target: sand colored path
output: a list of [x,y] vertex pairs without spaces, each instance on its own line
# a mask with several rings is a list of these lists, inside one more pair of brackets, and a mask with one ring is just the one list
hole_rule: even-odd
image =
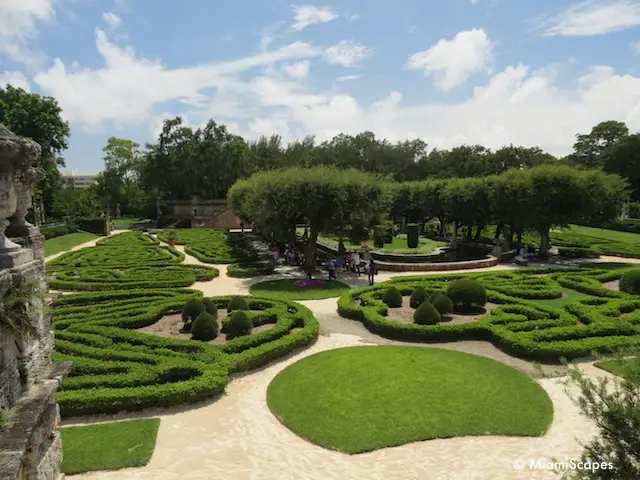
[[[281,424],[270,412],[266,403],[267,387],[276,374],[295,361],[317,352],[348,346],[367,345],[402,344],[373,335],[359,323],[339,317],[336,312],[336,299],[302,302],[314,311],[321,324],[320,336],[313,346],[263,368],[232,379],[221,398],[191,406],[115,416],[82,419],[83,423],[108,421],[145,416],[161,417],[161,423],[155,451],[149,464],[144,467],[111,472],[95,472],[71,477],[75,479],[104,480],[121,479],[156,480],[204,480],[222,478],[230,480],[297,480],[301,479],[372,480],[442,479],[471,480],[552,479],[561,476],[549,470],[530,470],[529,461],[578,458],[582,449],[581,445],[595,433],[595,429],[580,413],[567,394],[561,378],[547,378],[538,380],[554,403],[554,420],[547,434],[540,438],[488,436],[430,440],[353,456],[324,449],[301,439]],[[198,282],[192,286],[208,295],[247,294],[251,284],[274,278],[294,278],[300,275],[292,269],[283,268],[276,275],[251,279],[237,279],[226,276],[226,265],[216,265],[221,276],[209,282]],[[420,345],[426,347],[450,348],[490,357],[529,373],[533,371],[530,363],[507,355],[487,342],[455,342],[450,344]],[[350,275],[340,279],[355,288],[367,285],[367,278]],[[379,283],[394,276],[415,275],[382,271],[375,279]],[[590,376],[609,375],[586,364],[585,370]],[[523,460],[526,466],[521,471],[514,467],[515,460]],[[186,254],[185,263],[200,264],[197,259]],[[499,265],[482,271],[503,270],[514,267]],[[80,422],[64,422],[69,425]]]

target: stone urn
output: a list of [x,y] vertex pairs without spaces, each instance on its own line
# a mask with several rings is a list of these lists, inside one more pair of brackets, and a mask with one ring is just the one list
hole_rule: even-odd
[[38,182],[44,178],[44,171],[40,168],[30,166],[23,170],[21,175],[19,175],[15,187],[17,200],[15,213],[10,220],[10,227],[12,231],[28,230],[32,225],[26,221],[26,216],[29,210],[32,206],[33,193]]

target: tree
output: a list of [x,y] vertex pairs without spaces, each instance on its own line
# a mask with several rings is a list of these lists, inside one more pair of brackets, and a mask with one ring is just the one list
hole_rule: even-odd
[[68,148],[68,138],[70,134],[69,124],[61,118],[62,111],[57,102],[54,98],[26,92],[25,90],[8,85],[5,89],[0,88],[0,122],[5,124],[15,134],[33,139],[42,147],[42,154],[38,164],[45,170],[45,178],[37,185],[36,197],[41,200],[45,207],[45,214],[50,215],[52,211],[54,193],[60,186],[61,177],[57,167],[64,167],[65,163],[59,154]]
[[582,462],[611,464],[609,468],[577,470],[568,474],[567,478],[578,480],[634,480],[640,478],[640,351],[620,353],[613,358],[623,378],[612,381],[602,377],[596,380],[589,378],[577,367],[570,367],[567,386],[577,387],[580,393],[579,397],[573,399],[584,415],[595,423],[599,433],[585,447],[581,458]]
[[577,140],[574,146],[574,152],[570,155],[570,159],[577,165],[589,168],[601,168],[604,163],[601,157],[602,153],[609,147],[614,145],[617,141],[629,135],[629,130],[624,122],[612,121],[606,121],[600,123],[594,127],[589,134],[579,134],[576,136]]
[[52,209],[52,214],[55,218],[78,217],[94,217],[99,215],[101,211],[100,202],[96,193],[95,187],[84,189],[74,189],[69,186],[58,189],[55,194]]
[[96,180],[98,194],[105,204],[107,211],[114,215],[120,212],[133,213],[138,213],[139,205],[136,204],[141,195],[138,184],[138,174],[140,166],[141,154],[137,143],[130,140],[114,137],[110,137],[103,148],[105,168]]
[[275,234],[281,239],[290,238],[295,231],[296,223],[303,222],[308,225],[310,233],[306,247],[306,267],[310,270],[314,269],[317,240],[320,234],[342,228],[354,222],[363,221],[367,223],[383,212],[388,211],[389,203],[386,189],[379,177],[352,170],[342,170],[326,167],[317,167],[308,169],[295,168],[282,171],[261,172],[253,175],[249,179],[237,182],[229,191],[228,200],[240,218],[250,223],[262,233]]
[[628,180],[631,190],[631,196],[633,200],[640,201],[640,134],[634,134],[621,139],[602,153],[602,159],[605,171],[611,173],[615,173]]

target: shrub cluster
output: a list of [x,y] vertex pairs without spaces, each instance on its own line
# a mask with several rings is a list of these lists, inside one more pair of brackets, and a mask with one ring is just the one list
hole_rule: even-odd
[[418,307],[414,313],[414,323],[421,325],[437,325],[441,320],[441,315],[437,308],[429,301],[425,301]]
[[415,309],[417,308],[428,299],[428,293],[423,286],[418,286],[412,293],[410,299],[410,307]]
[[185,245],[185,252],[204,263],[221,264],[241,263],[245,265],[258,261],[258,254],[254,247],[249,242],[247,234],[232,234],[223,229],[202,229],[187,229],[167,230],[158,232],[158,238],[166,243],[172,238],[180,245]]
[[55,238],[61,236],[76,232],[78,227],[72,222],[65,223],[67,224],[57,226],[40,228],[40,233],[47,239]]
[[403,302],[403,296],[401,292],[395,287],[391,286],[383,293],[382,300],[389,308],[398,308],[402,306]]
[[600,254],[596,251],[590,248],[574,247],[559,247],[558,250],[559,255],[564,257],[573,258],[599,258]]
[[418,248],[419,244],[419,226],[416,224],[407,224],[407,242],[408,248]]
[[[247,311],[254,325],[273,324],[268,330],[236,338],[221,345],[155,336],[134,330],[154,323],[165,314],[181,311],[189,299],[202,300],[201,293],[185,289],[132,289],[117,291],[79,293],[58,297],[54,304],[54,326],[56,341],[54,361],[73,360],[75,368],[71,376],[65,380],[55,397],[65,417],[168,406],[201,400],[221,393],[227,384],[229,373],[256,368],[311,342],[317,337],[319,325],[310,310],[299,304],[277,300],[249,297],[245,299],[251,311]],[[210,298],[216,308],[226,309],[232,298],[227,296]],[[204,314],[214,316],[205,312],[196,317],[196,324]]]
[[109,218],[107,217],[97,217],[89,218],[79,217],[74,219],[74,222],[78,229],[83,231],[100,235],[108,235],[110,231]]
[[191,328],[192,337],[194,340],[205,341],[213,340],[218,334],[218,324],[216,316],[204,311],[195,319]]
[[238,278],[249,278],[257,276],[273,275],[275,269],[273,263],[269,262],[254,262],[252,263],[233,263],[228,265],[227,272],[227,276]]
[[452,301],[444,292],[436,291],[429,296],[428,302],[432,304],[436,308],[440,315],[447,315],[453,313],[454,306]]
[[[602,283],[621,278],[629,269],[609,270],[594,268],[548,268],[519,271],[460,275],[439,275],[398,277],[387,283],[351,291],[338,300],[338,312],[344,317],[360,321],[371,331],[384,337],[405,341],[422,342],[438,342],[468,340],[487,340],[509,353],[534,360],[557,362],[564,358],[570,359],[588,356],[594,353],[608,353],[615,349],[640,344],[640,297],[604,288]],[[461,278],[474,279],[486,288],[486,299],[499,305],[481,319],[466,323],[434,323],[434,315],[418,320],[416,309],[415,323],[407,324],[387,319],[388,307],[380,298],[392,285],[405,295],[409,295],[420,287],[432,292],[446,290]],[[564,309],[549,307],[532,301],[547,297],[556,291],[556,298],[562,295],[562,287],[573,289],[594,296],[569,302]],[[510,282],[514,289],[506,288]],[[417,322],[432,322],[423,325]],[[546,274],[542,278],[536,274]],[[503,292],[508,291],[518,296]]]
[[481,308],[487,303],[487,293],[485,287],[477,281],[471,278],[462,278],[452,282],[447,289],[447,295],[453,303],[453,308],[457,311],[469,311],[475,308]]
[[640,295],[640,268],[635,268],[625,273],[620,279],[619,287],[621,291],[634,295]]

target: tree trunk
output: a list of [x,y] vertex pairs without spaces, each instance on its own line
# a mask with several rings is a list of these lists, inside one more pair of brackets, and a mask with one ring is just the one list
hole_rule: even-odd
[[472,236],[472,224],[469,224],[467,227],[467,232],[466,236],[469,242],[471,240]]
[[544,259],[548,258],[548,253],[550,245],[550,240],[549,235],[550,227],[540,227],[539,233],[541,238],[539,253],[539,257]]
[[502,221],[498,221],[498,223],[496,227],[495,235],[494,236],[494,240],[498,240],[502,232],[503,228],[503,223]]
[[522,228],[518,228],[520,229],[517,229],[517,244],[520,248],[522,246],[522,242],[523,232]]
[[505,224],[501,226],[504,233],[504,246],[503,250],[506,251],[511,250],[512,233],[511,229],[511,225]]
[[161,200],[161,199],[159,192],[156,198],[156,211],[157,219],[159,219],[160,218],[162,214],[160,206]]
[[474,242],[479,242],[481,238],[481,235],[484,229],[484,225],[483,224],[479,224],[477,227],[477,230],[474,238]]
[[454,220],[453,227],[453,232],[450,245],[451,248],[454,249],[457,247],[458,224],[458,223],[459,222],[455,221]]
[[445,226],[444,219],[438,218],[439,224],[439,237],[441,238],[445,237]]
[[317,240],[319,233],[318,229],[311,223],[310,230],[310,234],[305,247],[305,270],[310,278],[316,267],[316,260]]

